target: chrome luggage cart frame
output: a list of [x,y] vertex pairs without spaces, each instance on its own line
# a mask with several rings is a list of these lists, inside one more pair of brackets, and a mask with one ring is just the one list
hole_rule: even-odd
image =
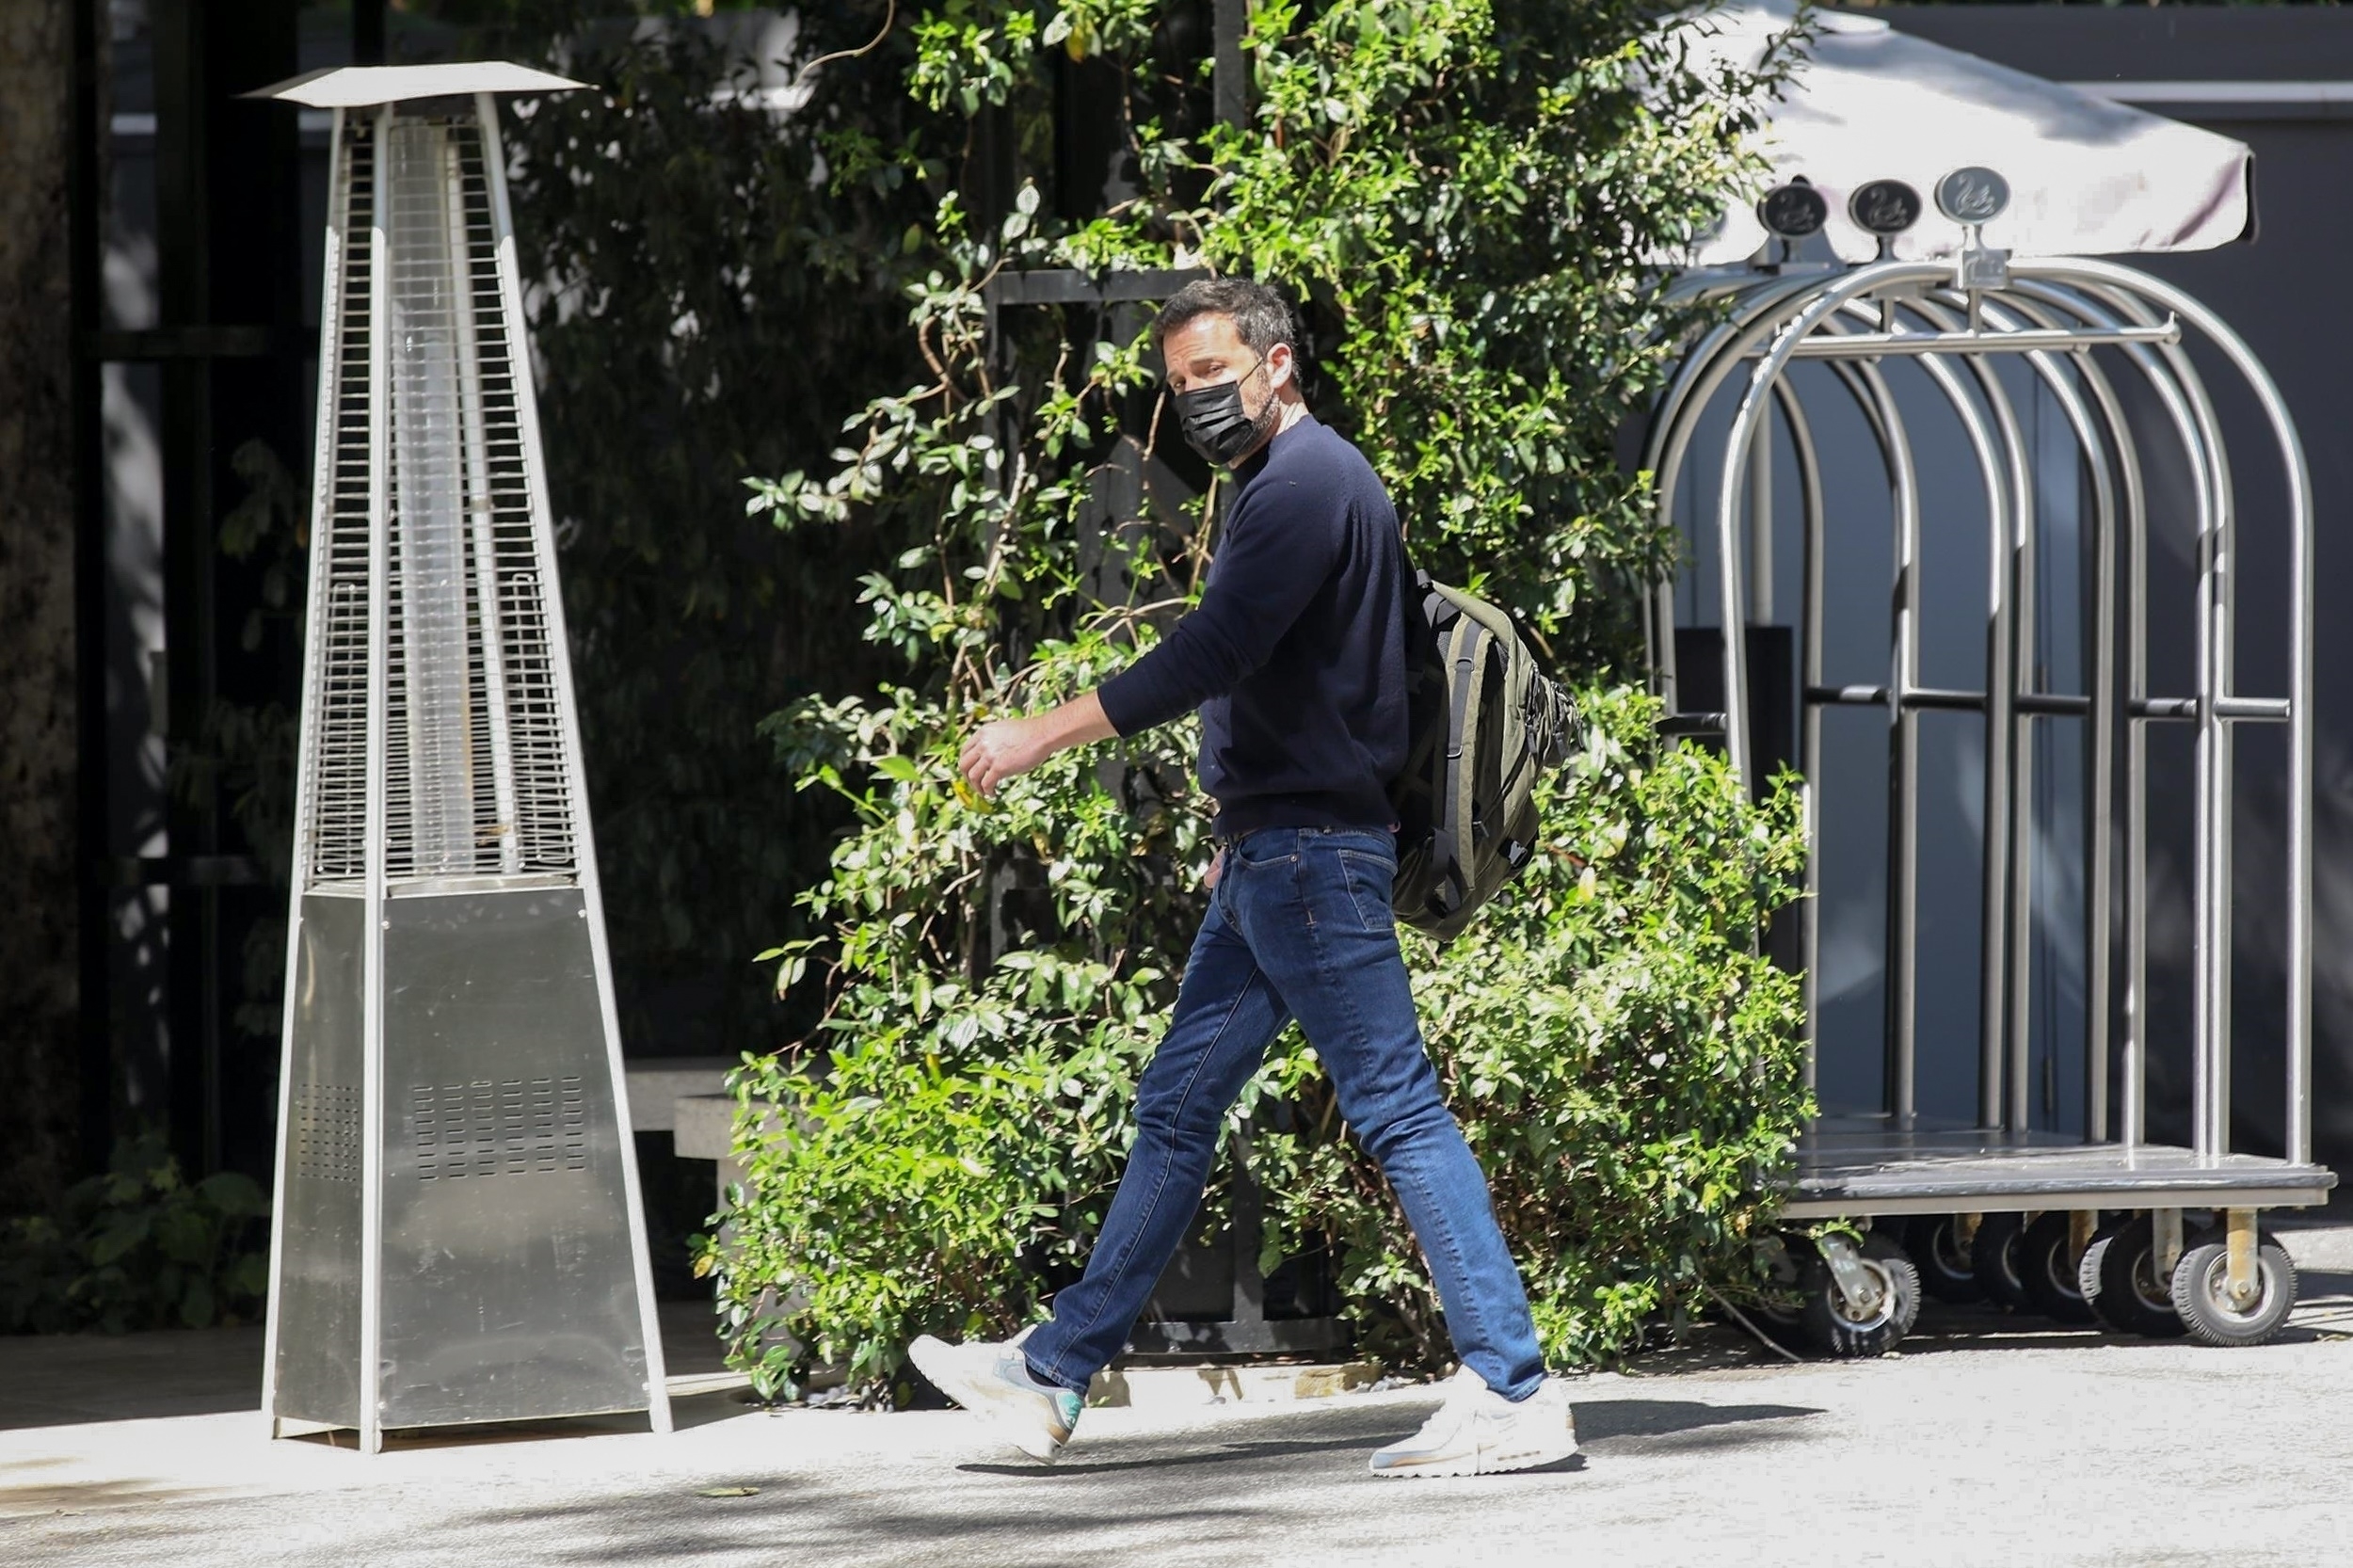
[[[2151,1288],[2210,1261],[2181,1224],[2185,1209],[2217,1215],[2212,1290],[2200,1273],[2183,1319],[2203,1338],[2233,1341],[2232,1317],[2284,1318],[2256,1211],[2321,1203],[2336,1179],[2310,1153],[2313,504],[2304,454],[2284,401],[2254,355],[2218,318],[2174,286],[2110,262],[2067,259],[2017,262],[1973,246],[1958,260],[1691,274],[1679,287],[1722,308],[1689,347],[1653,417],[1644,461],[1670,519],[1703,443],[1716,448],[1717,480],[1695,514],[1712,528],[1721,642],[1721,713],[1680,715],[1684,729],[1720,729],[1735,768],[1756,785],[1745,636],[1753,575],[1771,563],[1769,479],[1776,423],[1795,467],[1802,541],[1797,714],[1809,850],[1817,850],[1825,710],[1862,707],[1885,713],[1889,741],[1884,1102],[1879,1114],[1817,1122],[1801,1141],[1785,1211],[1792,1220],[1952,1217],[1909,1249],[1934,1288],[1938,1252],[2006,1269],[2025,1215],[2047,1215],[2065,1246],[2043,1268],[2097,1304],[2099,1248],[2120,1210],[2145,1213]],[[1938,1125],[1917,1107],[1920,713],[1941,710],[1984,715],[1977,1096],[1974,1125]],[[2233,728],[2282,724],[2287,735],[2284,1158],[2234,1153],[2230,1145]],[[2034,915],[2031,726],[2073,720],[2086,725],[2084,1123],[2080,1138],[2031,1127],[2027,946]],[[1795,364],[1816,360],[1857,408],[1885,466],[1894,534],[1887,676],[1867,687],[1824,683],[1824,474]],[[1921,483],[1913,439],[1884,366],[1913,358],[1964,433],[1986,497],[1989,552],[1982,690],[1939,690],[1921,680]],[[2149,731],[2151,725],[2194,726],[2190,1139],[2185,1147],[2148,1138]],[[2243,381],[2270,427],[2286,493],[2288,691],[2249,696],[2234,680],[2238,505],[2217,411],[2185,344],[2195,336]],[[2084,476],[2086,690],[2052,693],[2036,678],[2036,454],[1997,360],[2025,363],[2070,430]],[[2195,489],[2195,685],[2185,693],[2150,690],[2150,637],[2176,634],[2181,617],[2149,613],[2148,420],[2129,418],[2117,373],[2136,378],[2162,439],[2178,445]],[[1815,1083],[1819,872],[1811,853],[1801,922],[1808,1085]],[[1656,688],[1676,715],[1675,583],[1662,582],[1649,608]],[[1819,1274],[1856,1304],[1873,1304],[1870,1250],[1826,1239]],[[1703,415],[1721,399],[1734,409],[1720,444],[1703,435]]]

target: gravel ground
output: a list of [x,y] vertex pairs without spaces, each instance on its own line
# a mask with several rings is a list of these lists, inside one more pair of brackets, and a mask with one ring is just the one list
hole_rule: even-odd
[[0,1563],[137,1565],[424,1564],[920,1564],[927,1568],[1056,1563],[1433,1565],[1620,1560],[1664,1564],[2262,1565],[2353,1565],[2353,1231],[2288,1234],[2306,1273],[2305,1306],[2280,1343],[2235,1352],[2126,1339],[1974,1310],[1933,1310],[1902,1353],[1878,1362],[1785,1364],[1725,1334],[1575,1387],[1584,1455],[1549,1472],[1459,1480],[1385,1481],[1364,1472],[1367,1450],[1414,1429],[1438,1398],[1424,1386],[1281,1405],[1089,1411],[1062,1464],[1040,1470],[1000,1450],[962,1413],[754,1412],[717,1378],[677,1378],[680,1432],[661,1439],[616,1423],[552,1425],[403,1440],[373,1461],[315,1440],[267,1443],[245,1403],[259,1346],[251,1335],[155,1336],[134,1341],[0,1341]]

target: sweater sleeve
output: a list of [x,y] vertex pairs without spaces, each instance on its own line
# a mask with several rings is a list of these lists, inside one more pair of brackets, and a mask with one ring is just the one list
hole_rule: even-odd
[[1341,549],[1343,503],[1332,498],[1319,502],[1295,483],[1277,488],[1254,488],[1240,501],[1230,518],[1216,570],[1200,601],[1160,644],[1098,687],[1106,716],[1123,737],[1182,716],[1209,699],[1226,694],[1262,664],[1331,574]]

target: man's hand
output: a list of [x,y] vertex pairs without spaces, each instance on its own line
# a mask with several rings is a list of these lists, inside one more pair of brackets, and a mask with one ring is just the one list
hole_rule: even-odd
[[964,776],[983,796],[992,795],[1000,783],[1031,771],[1048,760],[1059,748],[1052,744],[1046,715],[1000,719],[984,725],[968,738],[962,749],[959,765]]
[[1097,697],[1091,692],[1043,714],[990,721],[972,732],[963,744],[958,770],[983,796],[991,796],[1001,782],[1027,773],[1066,747],[1115,735]]
[[1213,890],[1217,888],[1222,877],[1225,849],[1221,847],[1216,851],[1204,877],[1204,885],[1206,888]]

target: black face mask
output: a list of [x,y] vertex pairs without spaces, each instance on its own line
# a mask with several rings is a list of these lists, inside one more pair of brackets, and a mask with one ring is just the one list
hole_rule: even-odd
[[[1246,376],[1174,394],[1183,437],[1192,449],[1213,465],[1225,466],[1249,451],[1271,430],[1278,410],[1277,400],[1270,395],[1256,420],[1245,411],[1240,387]],[[1262,358],[1257,368],[1265,368]]]

